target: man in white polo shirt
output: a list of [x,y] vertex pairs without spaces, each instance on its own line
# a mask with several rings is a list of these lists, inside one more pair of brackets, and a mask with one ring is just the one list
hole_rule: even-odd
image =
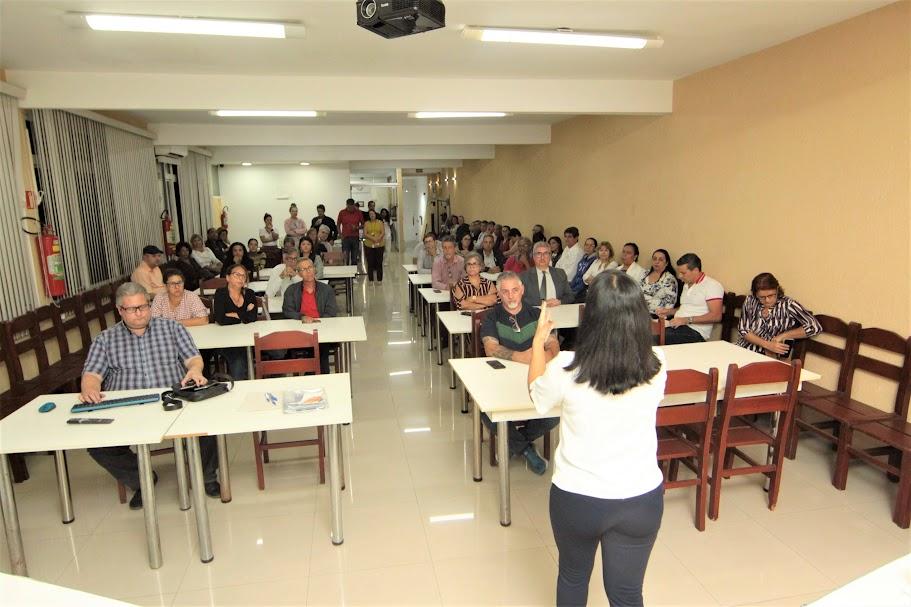
[[675,316],[666,323],[665,340],[666,345],[703,342],[709,339],[714,324],[722,320],[722,302],[724,290],[720,282],[708,276],[702,271],[700,258],[695,253],[688,253],[677,259],[677,268],[678,274],[685,284],[681,296],[679,308],[659,308],[655,311],[660,317]]

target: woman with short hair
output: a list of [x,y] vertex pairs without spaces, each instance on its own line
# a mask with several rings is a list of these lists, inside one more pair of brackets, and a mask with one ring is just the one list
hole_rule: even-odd
[[190,243],[192,247],[192,256],[201,267],[215,274],[219,273],[222,269],[222,263],[210,248],[205,245],[202,236],[198,234],[194,234],[190,239]]
[[751,295],[747,296],[743,306],[738,328],[740,336],[738,345],[756,352],[765,353],[771,356],[788,356],[792,347],[786,342],[811,337],[822,331],[822,326],[812,313],[795,300],[785,295],[783,289],[773,274],[765,272],[754,277],[751,284]]
[[590,285],[599,274],[606,271],[618,268],[618,264],[614,259],[614,250],[612,244],[608,241],[602,241],[598,244],[597,253],[597,257],[583,273],[583,281],[585,285]]
[[193,256],[193,250],[189,243],[182,241],[175,246],[175,254],[173,258],[167,265],[170,267],[180,270],[184,277],[185,285],[186,290],[194,291],[199,288],[199,282],[213,277],[216,274],[202,267]]
[[153,317],[161,317],[176,321],[185,326],[194,326],[208,324],[209,311],[198,295],[186,289],[185,277],[181,270],[174,268],[165,269],[163,281],[167,292],[156,295],[151,304],[151,313]]
[[[257,320],[256,298],[254,292],[246,287],[247,279],[247,269],[241,264],[230,264],[226,269],[227,285],[216,290],[213,299],[213,318],[218,325],[225,325],[246,324]],[[248,378],[248,369],[246,347],[233,347],[231,348],[221,348],[217,351],[226,360],[231,375],[235,380]]]
[[451,288],[452,298],[455,302],[458,310],[475,310],[484,309],[496,304],[499,300],[496,287],[494,283],[480,275],[484,264],[481,255],[476,252],[469,252],[465,257],[465,275]]
[[642,586],[649,557],[657,537],[663,513],[663,475],[657,464],[656,411],[663,396],[666,379],[665,359],[660,349],[653,347],[649,313],[637,284],[626,274],[612,270],[598,275],[589,288],[575,351],[563,351],[546,364],[544,344],[554,328],[548,308],[542,308],[533,340],[527,379],[531,398],[537,411],[542,415],[561,405],[561,439],[556,449],[550,497],[550,519],[559,554],[556,605],[586,605],[593,562],[600,544],[605,591],[611,605],[643,605]]

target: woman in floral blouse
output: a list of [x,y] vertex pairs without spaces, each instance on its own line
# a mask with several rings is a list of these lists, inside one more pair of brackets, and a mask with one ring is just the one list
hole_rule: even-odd
[[654,314],[658,308],[667,307],[672,308],[676,306],[678,285],[676,275],[673,268],[670,264],[670,255],[665,249],[658,249],[653,252],[651,271],[639,282],[650,313]]

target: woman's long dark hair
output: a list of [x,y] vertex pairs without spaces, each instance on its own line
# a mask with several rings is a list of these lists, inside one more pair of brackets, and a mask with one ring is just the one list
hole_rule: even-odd
[[569,371],[577,369],[576,383],[587,384],[602,394],[622,394],[639,385],[649,382],[659,372],[661,364],[654,352],[650,325],[651,319],[640,288],[626,273],[612,270],[600,273],[588,288],[585,311],[578,332],[578,339],[574,360],[565,369]]
[[309,256],[306,257],[315,263],[316,259],[316,246],[312,240],[308,237],[304,236],[300,240],[298,244],[298,251],[301,259],[305,258],[301,249],[301,244],[305,241],[309,242],[311,246],[311,250]]

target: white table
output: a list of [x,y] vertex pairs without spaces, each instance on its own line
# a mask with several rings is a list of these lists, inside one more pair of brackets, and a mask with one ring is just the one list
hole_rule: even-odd
[[[176,441],[187,440],[192,470],[197,469],[201,475],[201,465],[198,436],[235,434],[264,431],[326,426],[331,506],[331,542],[337,545],[343,543],[340,490],[340,425],[352,422],[350,379],[349,374],[328,374],[323,375],[252,380],[236,382],[232,391],[209,400],[193,403],[186,403],[178,419],[172,424],[165,437]],[[280,396],[283,390],[324,388],[329,405],[326,409],[297,413],[284,413],[281,404],[273,405],[267,403],[265,393],[270,392]],[[201,511],[197,508],[197,524],[201,539],[200,552],[207,544],[211,556],[211,540],[207,515],[201,520]],[[219,467],[222,483],[231,488],[227,460],[219,451]],[[202,483],[193,489],[204,500]],[[203,543],[202,537],[207,538],[208,544]]]
[[[473,477],[476,482],[482,480],[481,465],[481,412],[486,413],[493,423],[497,423],[497,448],[501,462],[498,467],[500,491],[501,524],[507,526],[511,523],[508,453],[508,422],[532,419],[559,417],[562,411],[558,406],[543,414],[538,413],[532,403],[528,392],[527,379],[528,365],[504,360],[505,369],[495,370],[486,363],[493,358],[468,358],[449,361],[474,401],[473,416]],[[668,370],[693,369],[705,373],[712,367],[719,369],[718,399],[723,398],[728,364],[734,363],[740,366],[756,362],[769,362],[770,358],[724,341],[713,341],[701,343],[667,346],[661,347],[666,357]],[[738,390],[738,396],[751,396],[776,393],[783,389],[783,384],[767,384],[745,387]],[[665,398],[659,406],[670,406],[694,402],[693,395],[683,394]],[[803,368],[800,382],[820,379],[819,375]]]
[[415,264],[402,264],[402,268],[409,274],[413,273],[417,273],[418,269],[417,265]]
[[346,295],[347,309],[348,315],[353,315],[353,280],[357,273],[357,266],[352,265],[336,266],[328,266],[324,266],[323,278],[326,280],[344,280]]
[[[422,286],[427,286],[432,284],[432,276],[428,273],[408,274],[409,288],[409,301],[411,305],[411,310],[420,323],[423,319],[419,318],[424,308],[420,308],[419,297],[417,293],[417,289]],[[422,330],[422,336],[424,335],[423,328],[423,324],[421,324]]]
[[911,602],[911,553],[893,561],[853,581],[807,605],[807,607],[853,607],[861,605],[875,605],[879,607],[907,607]]
[[[438,359],[438,365],[442,365],[442,345],[440,337],[440,321],[439,316],[441,304],[448,304],[450,301],[450,294],[449,290],[441,290],[430,288],[419,288],[418,292],[421,298],[426,305],[427,312],[425,317],[428,325],[429,331],[427,332],[428,342],[428,350],[433,350],[434,346],[434,326],[430,322],[433,315],[436,319],[436,328]],[[422,313],[423,317],[425,305],[421,303]],[[431,312],[431,306],[433,306],[433,312]]]
[[[156,570],[162,566],[162,559],[154,485],[150,457],[150,446],[159,443],[167,430],[180,415],[180,411],[165,412],[159,402],[74,414],[70,412],[71,406],[79,401],[79,394],[56,394],[39,396],[0,422],[0,495],[4,516],[9,554],[13,572],[19,575],[27,575],[27,568],[7,454],[46,451],[54,451],[63,523],[74,521],[74,516],[64,450],[136,445],[150,567]],[[114,418],[115,422],[105,425],[70,425],[65,422],[72,417]],[[160,392],[164,389],[143,389],[124,391],[105,391],[106,397],[110,399],[133,395]],[[39,413],[38,408],[48,401],[56,403],[56,408],[46,413]],[[175,455],[181,462],[182,453],[175,444]],[[196,504],[197,510],[205,507],[205,501]],[[193,485],[203,486],[201,481]]]
[[56,607],[63,605],[70,607],[130,607],[132,604],[122,602],[117,600],[35,580],[24,577],[0,573],[0,595],[5,606]]

